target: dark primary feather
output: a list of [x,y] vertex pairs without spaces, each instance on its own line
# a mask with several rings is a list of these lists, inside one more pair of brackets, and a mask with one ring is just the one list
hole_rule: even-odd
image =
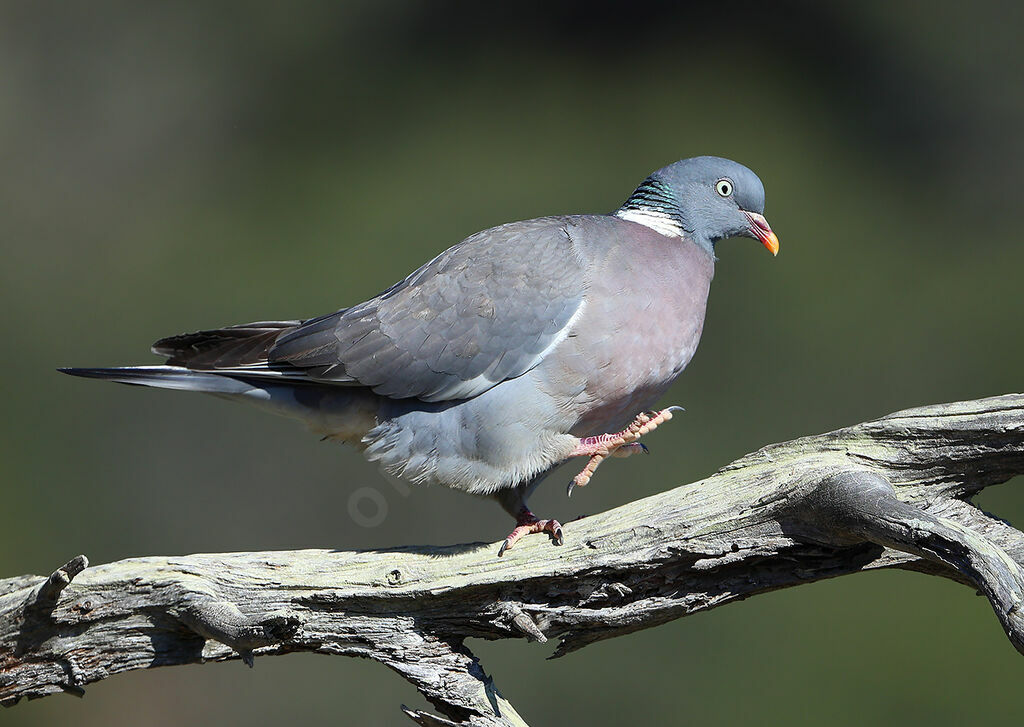
[[172,357],[169,362],[195,369],[312,379],[328,383],[365,385],[378,394],[394,398],[416,397],[426,401],[471,398],[507,379],[521,375],[540,362],[541,354],[556,340],[583,302],[583,270],[565,229],[567,218],[544,218],[504,225],[472,235],[375,298],[347,309],[303,322],[263,322],[162,339],[154,347],[155,352]]
[[301,321],[264,321],[166,337],[155,342],[151,348],[154,353],[168,357],[168,364],[188,367],[198,370],[232,368],[266,362],[266,353],[281,334],[300,325]]

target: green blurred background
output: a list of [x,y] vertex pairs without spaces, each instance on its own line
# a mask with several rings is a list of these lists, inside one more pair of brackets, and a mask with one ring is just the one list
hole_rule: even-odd
[[[150,362],[149,343],[162,335],[251,320],[313,316],[365,299],[471,232],[502,222],[548,214],[612,211],[648,172],[681,157],[710,153],[738,159],[758,172],[767,187],[767,215],[782,241],[776,260],[750,239],[723,242],[701,351],[666,400],[688,411],[651,437],[652,457],[607,465],[594,485],[567,502],[560,472],[534,496],[535,511],[565,520],[697,479],[762,444],[842,426],[911,406],[1022,390],[1021,209],[1024,115],[1021,3],[596,3],[371,2],[323,3],[7,3],[0,11],[0,264],[3,501],[0,576],[49,572],[80,551],[98,563],[130,556],[215,551],[494,541],[511,523],[493,502],[439,489],[400,493],[354,452],[318,441],[295,424],[218,400],[61,377],[53,368]],[[552,644],[471,643],[504,692],[533,725],[701,724],[886,725],[1020,724],[1024,662],[1004,637],[985,600],[960,585],[916,574],[886,571],[770,594],[546,662]],[[90,686],[83,701],[54,696],[0,713],[9,725],[406,724],[396,705],[422,703],[412,688],[375,663],[294,654],[284,658],[136,672]],[[359,527],[348,513],[349,494],[363,485],[380,490],[389,512],[379,528]],[[983,507],[1024,523],[1024,480],[982,494]]]

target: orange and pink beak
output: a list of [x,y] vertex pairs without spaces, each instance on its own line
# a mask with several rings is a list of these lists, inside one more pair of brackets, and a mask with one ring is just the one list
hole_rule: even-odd
[[746,216],[750,222],[750,233],[757,239],[775,256],[778,252],[779,248],[779,241],[776,235],[771,229],[767,221],[763,215],[757,213],[745,212]]

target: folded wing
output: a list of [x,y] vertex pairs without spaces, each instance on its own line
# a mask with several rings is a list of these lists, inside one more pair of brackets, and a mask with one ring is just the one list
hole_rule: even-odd
[[[439,401],[474,397],[504,380],[518,376],[536,366],[570,331],[584,304],[583,270],[565,228],[565,219],[544,218],[505,225],[478,233],[451,248],[381,294],[359,305],[304,322],[261,323],[163,339],[153,347],[175,363],[199,370],[216,370],[230,375],[267,376],[368,387],[382,396]],[[253,332],[248,342],[241,329]]]

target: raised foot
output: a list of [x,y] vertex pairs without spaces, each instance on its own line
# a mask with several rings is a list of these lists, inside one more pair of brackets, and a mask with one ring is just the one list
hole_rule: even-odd
[[524,507],[517,518],[517,525],[503,542],[498,552],[499,558],[521,538],[527,534],[548,532],[555,544],[560,546],[564,542],[562,526],[557,520],[549,519],[541,520]]
[[590,458],[584,469],[568,484],[567,495],[571,496],[574,488],[586,486],[603,460],[610,456],[625,457],[640,451],[647,452],[647,448],[637,440],[673,417],[673,412],[684,411],[682,407],[672,406],[656,412],[641,412],[625,430],[612,434],[605,434],[581,439],[569,456],[586,456]]

